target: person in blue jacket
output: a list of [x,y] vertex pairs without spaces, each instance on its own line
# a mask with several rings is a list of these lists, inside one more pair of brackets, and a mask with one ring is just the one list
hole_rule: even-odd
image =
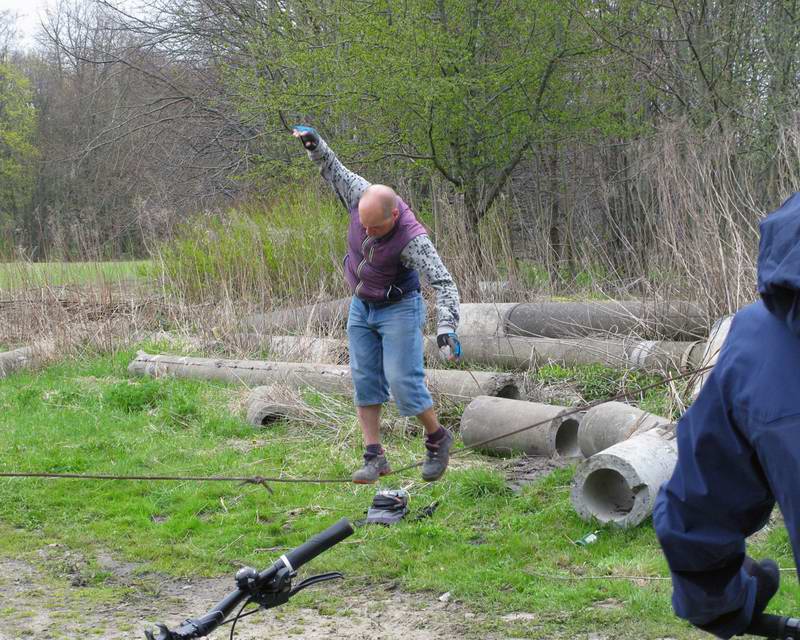
[[779,587],[779,569],[772,560],[757,562],[746,555],[745,539],[765,525],[777,500],[790,535],[796,566],[800,566],[800,335],[800,194],[794,194],[777,210],[762,221],[758,269],[759,301],[737,312],[718,361],[698,397],[678,425],[678,462],[671,478],[661,489],[654,510],[654,526],[671,570],[673,586],[673,606],[678,616],[723,639],[743,632],[753,618],[762,612]]

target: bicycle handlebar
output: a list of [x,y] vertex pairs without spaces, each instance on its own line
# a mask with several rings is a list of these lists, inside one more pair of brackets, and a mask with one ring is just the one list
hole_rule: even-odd
[[[200,618],[187,620],[177,629],[173,631],[164,625],[158,624],[159,633],[155,637],[151,631],[144,632],[148,640],[189,640],[206,636],[219,626],[236,607],[249,598],[254,600],[266,608],[284,603],[298,590],[316,581],[311,579],[298,586],[294,592],[291,591],[291,578],[299,568],[317,556],[354,533],[353,527],[346,518],[342,519],[277,560],[271,567],[259,573],[252,569],[246,568],[239,570],[236,577],[238,588],[230,593]],[[341,574],[327,574],[316,578],[329,579],[331,575],[341,578]]]
[[335,524],[321,532],[287,554],[281,557],[280,561],[283,561],[291,571],[295,571],[300,567],[312,559],[351,535],[354,531],[351,525],[347,519],[343,518]]
[[761,614],[752,621],[745,631],[746,634],[781,640],[800,640],[800,619],[796,618],[766,614]]

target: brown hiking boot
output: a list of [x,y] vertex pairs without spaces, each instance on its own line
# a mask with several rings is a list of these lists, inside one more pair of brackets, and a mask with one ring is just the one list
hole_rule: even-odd
[[438,480],[444,473],[449,463],[450,449],[454,441],[454,437],[450,432],[445,430],[446,435],[437,442],[433,443],[426,441],[425,446],[427,450],[427,455],[422,467],[422,478],[427,482]]
[[364,465],[352,474],[352,482],[359,484],[371,484],[376,482],[381,476],[385,476],[391,472],[390,466],[384,454],[378,455],[364,455]]

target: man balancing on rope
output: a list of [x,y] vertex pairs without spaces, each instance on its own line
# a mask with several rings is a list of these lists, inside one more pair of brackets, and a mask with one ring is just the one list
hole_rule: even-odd
[[461,345],[455,332],[459,319],[459,294],[451,276],[443,264],[425,229],[405,202],[389,186],[373,184],[346,168],[312,127],[295,126],[292,133],[303,143],[311,160],[319,166],[321,174],[331,185],[350,214],[344,270],[346,280],[353,293],[347,326],[350,364],[355,391],[354,398],[366,448],[363,466],[352,474],[353,482],[368,485],[391,471],[380,441],[380,418],[382,406],[389,398],[390,389],[401,415],[417,417],[424,427],[427,455],[422,467],[422,477],[429,482],[440,478],[447,468],[453,435],[440,425],[424,380],[422,331],[425,320],[425,303],[420,294],[420,273],[436,291],[438,324],[437,344],[444,357],[454,361],[461,357]]
[[776,211],[762,221],[757,284],[761,300],[737,313],[716,365],[698,397],[677,426],[679,456],[673,475],[660,491],[654,510],[654,524],[673,577],[673,607],[679,616],[723,639],[742,633],[753,619],[761,614],[779,587],[779,569],[772,560],[753,561],[746,553],[745,539],[765,525],[777,500],[791,540],[796,566],[800,567],[800,194],[795,194]]

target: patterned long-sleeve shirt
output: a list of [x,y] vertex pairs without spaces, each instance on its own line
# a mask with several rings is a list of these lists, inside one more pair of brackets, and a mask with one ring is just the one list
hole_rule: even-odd
[[[455,331],[459,322],[459,293],[451,275],[443,263],[436,249],[426,233],[413,238],[402,252],[400,258],[402,263],[406,268],[416,270],[435,291],[438,328],[439,334]],[[321,138],[316,148],[307,152],[311,160],[318,165],[321,175],[332,187],[348,211],[356,207],[362,195],[371,183],[359,175],[346,168]]]

